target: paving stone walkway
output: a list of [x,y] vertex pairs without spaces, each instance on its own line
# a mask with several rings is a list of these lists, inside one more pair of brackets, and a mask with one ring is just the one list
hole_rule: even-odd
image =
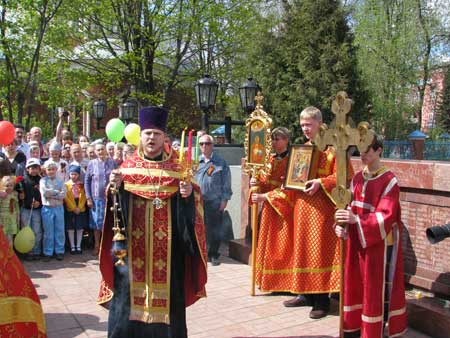
[[[285,308],[281,303],[291,296],[258,295],[254,297],[249,296],[250,274],[250,267],[223,256],[221,266],[208,266],[207,298],[201,300],[187,309],[187,324],[190,338],[240,338],[255,337],[300,338],[330,338],[338,336],[338,323],[337,304],[333,303],[331,315],[319,320],[308,319],[310,308]],[[36,262],[24,262],[24,266],[29,273],[40,296],[46,318],[48,338],[99,337],[106,337],[108,311],[97,305],[95,301],[97,296],[100,277],[98,262],[90,253],[89,251],[79,256],[66,255],[64,261]],[[403,338],[431,338],[411,329]]]

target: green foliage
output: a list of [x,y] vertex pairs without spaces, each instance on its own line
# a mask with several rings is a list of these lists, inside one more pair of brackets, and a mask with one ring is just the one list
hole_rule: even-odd
[[345,90],[354,100],[353,118],[359,120],[363,110],[365,98],[359,84],[356,63],[355,53],[352,47],[352,35],[346,21],[346,16],[342,8],[337,1],[327,0],[312,1],[286,1],[283,11],[282,21],[274,27],[270,26],[261,34],[250,58],[254,64],[255,76],[263,89],[266,109],[272,114],[276,126],[280,125],[290,127],[295,142],[299,141],[300,131],[298,119],[299,113],[307,106],[313,105],[319,108],[324,114],[324,120],[329,123],[332,117],[330,112],[331,102],[338,91]]
[[441,96],[440,100],[440,104],[438,114],[438,126],[440,126],[444,132],[450,132],[450,66],[446,66],[444,73],[444,90]]

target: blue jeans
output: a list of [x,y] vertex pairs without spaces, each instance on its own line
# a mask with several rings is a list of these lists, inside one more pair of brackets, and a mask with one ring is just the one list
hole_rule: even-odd
[[44,231],[43,242],[43,250],[45,256],[52,256],[54,252],[57,254],[64,254],[65,248],[65,234],[64,211],[63,206],[51,207],[43,206],[41,210],[42,219]]
[[[22,227],[29,226],[31,227],[35,235],[35,244],[30,254],[33,255],[40,255],[42,246],[42,232],[41,209],[31,209],[21,208],[20,215],[21,219]],[[31,218],[29,217],[31,212]],[[27,223],[30,222],[30,224]]]

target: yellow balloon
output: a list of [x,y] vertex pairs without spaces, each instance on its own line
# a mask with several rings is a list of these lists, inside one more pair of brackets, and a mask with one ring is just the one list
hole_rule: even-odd
[[33,231],[30,227],[27,226],[25,227],[19,231],[14,240],[14,246],[17,251],[24,254],[30,252],[34,246],[35,242],[35,235]]
[[126,125],[124,132],[125,137],[129,143],[136,146],[139,144],[140,140],[140,126],[137,124],[133,123]]

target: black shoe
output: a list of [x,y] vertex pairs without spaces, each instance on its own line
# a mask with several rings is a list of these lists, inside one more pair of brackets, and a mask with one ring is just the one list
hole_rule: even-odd
[[286,307],[299,307],[308,306],[310,305],[307,300],[305,296],[301,295],[299,295],[294,298],[283,302],[283,305]]
[[211,258],[211,265],[213,266],[217,266],[221,264],[221,263],[218,258]]
[[309,315],[310,318],[313,319],[319,319],[324,317],[328,315],[329,311],[329,308],[323,308],[314,306]]
[[81,248],[77,248],[76,250],[76,254],[79,255],[83,254],[82,253],[82,252]]
[[73,248],[70,250],[70,254],[72,255],[76,254],[76,252],[75,248]]
[[50,256],[44,256],[43,261],[46,262],[50,262],[50,261],[52,257]]
[[58,254],[57,253],[56,258],[58,261],[62,261],[64,258],[64,254]]

